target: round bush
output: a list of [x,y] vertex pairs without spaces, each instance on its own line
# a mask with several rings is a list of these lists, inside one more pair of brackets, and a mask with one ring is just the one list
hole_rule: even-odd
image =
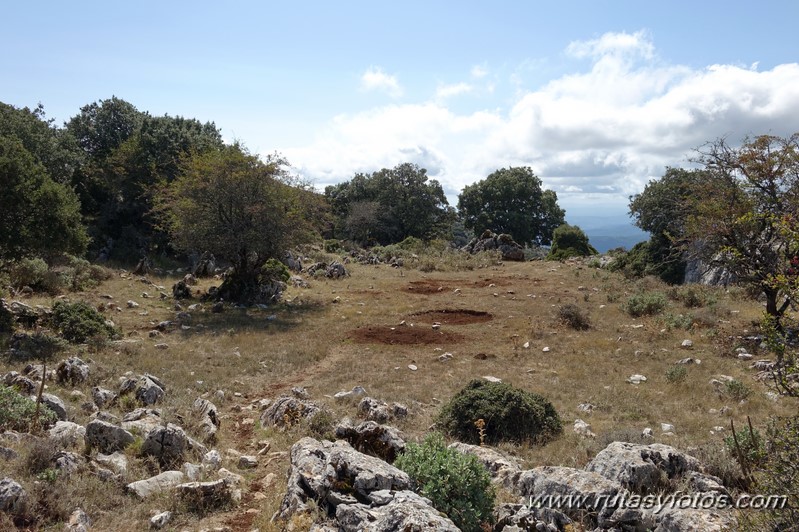
[[495,496],[488,471],[475,456],[447,448],[441,434],[432,434],[421,444],[409,443],[402,455],[397,458],[395,466],[407,473],[413,481],[416,491],[431,501],[436,509],[446,514],[460,529],[468,532],[483,530],[482,525],[491,522]]
[[485,422],[483,443],[493,444],[502,441],[544,443],[562,431],[561,421],[552,404],[545,398],[537,394],[519,389],[505,383],[497,383],[479,379],[472,381],[445,405],[439,415],[438,423],[447,433],[460,441],[477,444],[481,443],[480,434],[475,424],[480,418]]
[[52,317],[53,323],[60,331],[63,337],[71,343],[82,343],[95,337],[110,338],[116,337],[117,333],[114,328],[107,325],[102,315],[96,310],[85,302],[67,303],[63,301],[57,301],[52,308],[53,313]]

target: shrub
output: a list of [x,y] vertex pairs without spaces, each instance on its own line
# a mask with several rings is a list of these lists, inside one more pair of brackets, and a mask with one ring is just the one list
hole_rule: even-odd
[[742,401],[749,397],[752,393],[753,390],[740,381],[736,379],[731,380],[726,382],[724,389],[724,394],[736,401]]
[[694,317],[689,314],[676,314],[667,313],[663,319],[664,323],[668,329],[679,329],[690,330],[694,324]]
[[[17,431],[24,431],[28,429],[31,420],[34,418],[36,409],[36,402],[23,396],[13,389],[0,384],[0,431],[10,430]],[[56,421],[56,416],[52,411],[46,408],[42,408],[40,412],[40,424],[46,426]]]
[[[757,466],[763,462],[766,458],[766,453],[763,439],[757,430],[747,428],[742,430],[736,431],[734,438],[732,435],[725,437],[724,441],[728,452],[740,464],[746,464],[748,467]],[[734,444],[737,440],[738,445]]]
[[765,447],[767,456],[758,484],[761,493],[765,495],[786,495],[788,499],[784,508],[765,512],[758,512],[757,517],[761,519],[762,530],[796,530],[799,526],[799,470],[796,465],[799,460],[799,416],[772,420],[768,427]]
[[447,448],[443,438],[440,434],[431,434],[420,444],[409,443],[403,454],[396,459],[395,466],[409,474],[417,492],[430,500],[435,508],[444,513],[461,529],[468,532],[483,530],[483,524],[491,523],[495,496],[489,474],[477,457]]
[[683,365],[672,365],[666,372],[666,379],[668,383],[674,384],[679,383],[684,381],[687,376],[687,368]]
[[112,275],[109,270],[101,266],[91,264],[87,260],[75,257],[69,257],[67,265],[56,269],[57,274],[61,285],[72,291],[84,291],[98,286],[102,281],[110,279]]
[[558,311],[558,318],[560,322],[576,330],[588,330],[591,326],[589,318],[574,304],[566,304],[568,305],[561,306]]
[[547,257],[548,260],[564,260],[573,257],[582,257],[599,254],[596,249],[590,245],[588,237],[578,226],[574,226],[567,224],[563,224],[554,230],[551,249]]
[[629,297],[623,308],[629,315],[633,317],[650,316],[659,314],[666,308],[667,304],[666,296],[659,292],[645,292],[647,293],[636,294]]
[[335,239],[327,239],[329,240],[324,240],[323,245],[323,249],[325,253],[332,253],[330,254],[340,253],[343,249],[340,241]]
[[85,302],[67,303],[63,301],[57,301],[52,308],[52,319],[54,326],[58,328],[65,339],[73,343],[82,343],[91,338],[99,337],[104,339],[116,337],[117,333],[114,328],[106,324],[104,318],[100,313]]
[[287,266],[280,261],[270,257],[261,268],[261,281],[264,283],[268,283],[273,281],[288,282],[291,276]]
[[53,295],[58,294],[62,288],[60,281],[56,273],[50,270],[46,262],[40,258],[24,258],[13,263],[10,269],[10,273],[11,283],[14,288],[19,289],[27,286],[38,292],[46,292]]
[[544,443],[562,431],[561,420],[551,403],[540,395],[522,390],[505,383],[495,383],[480,379],[475,379],[453,397],[442,409],[438,418],[439,424],[446,432],[459,440],[475,444],[480,443],[480,435],[474,423],[479,419],[485,420],[485,443],[496,443],[502,441]]

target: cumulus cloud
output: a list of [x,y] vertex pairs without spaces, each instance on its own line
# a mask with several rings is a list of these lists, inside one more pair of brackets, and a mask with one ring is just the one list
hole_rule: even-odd
[[472,92],[473,86],[464,82],[447,85],[440,85],[436,90],[436,99],[443,99],[467,93]]
[[[641,190],[648,180],[662,176],[666,166],[686,165],[695,148],[724,135],[733,143],[746,136],[766,133],[788,135],[799,130],[799,65],[791,63],[760,71],[757,66],[709,65],[700,69],[666,63],[658,56],[651,36],[644,32],[631,33],[609,33],[593,40],[570,43],[565,53],[581,60],[576,70],[534,89],[522,87],[509,106],[468,111],[450,109],[442,96],[466,93],[469,83],[436,87],[429,101],[381,107],[335,117],[313,144],[283,150],[300,172],[322,184],[344,181],[358,171],[371,171],[409,161],[427,167],[431,176],[439,179],[452,199],[466,185],[481,179],[497,168],[515,165],[530,165],[546,186],[571,199],[604,197],[622,199]],[[370,86],[387,90],[400,87],[395,80],[378,69],[370,69]],[[487,68],[470,72],[475,78]]]
[[371,67],[361,75],[361,89],[365,91],[371,91],[376,90],[383,91],[394,97],[398,97],[402,95],[403,91],[396,77],[385,73],[381,68],[375,67]]

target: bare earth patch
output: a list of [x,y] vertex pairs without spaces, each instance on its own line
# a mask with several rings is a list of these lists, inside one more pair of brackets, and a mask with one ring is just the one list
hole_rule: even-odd
[[441,293],[451,291],[460,286],[463,286],[464,281],[456,280],[428,280],[410,281],[406,290],[412,293],[429,295],[430,294]]
[[455,325],[481,323],[489,321],[493,319],[492,314],[482,311],[463,309],[440,309],[421,312],[413,314],[414,317],[448,325]]
[[356,329],[351,332],[349,337],[359,343],[376,343],[392,345],[424,345],[442,343],[457,343],[463,340],[464,336],[460,334],[421,327],[403,326],[394,327],[382,326],[369,326]]

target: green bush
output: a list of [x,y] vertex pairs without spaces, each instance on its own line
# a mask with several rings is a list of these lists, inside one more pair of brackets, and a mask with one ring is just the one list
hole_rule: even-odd
[[663,319],[665,325],[667,329],[679,329],[690,330],[694,324],[694,317],[690,314],[675,314],[667,313]]
[[484,443],[496,443],[502,441],[544,443],[562,431],[561,420],[551,403],[545,398],[537,394],[519,389],[505,383],[495,383],[480,379],[475,379],[453,397],[442,409],[438,417],[438,423],[449,434],[458,440],[475,444],[480,443],[480,435],[475,425],[476,420],[482,419],[485,423]]
[[55,268],[61,285],[72,291],[83,291],[88,290],[97,286],[103,281],[110,279],[112,275],[109,270],[98,265],[93,265],[86,260],[76,257],[69,257],[67,265],[62,267]]
[[476,456],[447,448],[443,438],[440,434],[432,434],[427,437],[422,444],[409,443],[404,453],[397,458],[395,466],[408,473],[415,486],[415,491],[430,500],[435,508],[444,513],[461,529],[467,532],[484,530],[483,525],[492,523],[495,496],[489,473]]
[[591,327],[590,320],[575,304],[568,304],[567,305],[561,306],[558,311],[558,320],[562,323],[576,330],[586,330]]
[[10,268],[10,278],[12,286],[17,289],[21,289],[24,287],[29,287],[37,292],[45,292],[54,295],[58,294],[63,288],[60,280],[57,274],[50,270],[46,262],[40,258],[25,258],[17,261],[12,264]]
[[[757,430],[749,430],[749,428],[736,431],[734,438],[732,435],[725,437],[724,441],[728,452],[740,463],[747,464],[750,468],[755,467],[762,463],[767,457],[763,439]],[[738,443],[737,448],[735,444],[736,438]],[[740,454],[738,450],[740,447]]]
[[[30,422],[34,419],[36,408],[36,401],[25,397],[12,388],[0,384],[0,431],[10,430],[17,431],[26,431],[29,427]],[[50,425],[56,421],[56,416],[52,411],[45,407],[41,407],[39,423],[43,426]]]
[[344,250],[340,241],[335,239],[327,239],[329,240],[324,240],[323,245],[323,249],[325,253],[329,253],[333,254],[335,253],[339,253]]
[[288,282],[291,276],[287,266],[280,261],[270,257],[261,268],[261,281],[267,283],[275,281]]
[[667,307],[667,301],[665,295],[659,292],[644,292],[646,293],[637,294],[630,296],[623,308],[629,315],[633,317],[650,316],[659,314]]
[[750,388],[740,381],[736,379],[731,380],[726,382],[724,389],[724,394],[736,401],[741,401],[747,399],[753,392],[751,388]]
[[554,230],[550,252],[547,256],[547,260],[564,260],[573,257],[584,257],[598,254],[596,249],[590,245],[588,237],[578,226],[574,226],[567,224],[563,224]]
[[99,338],[105,339],[114,338],[119,334],[114,328],[106,324],[102,315],[94,308],[84,302],[69,303],[62,301],[57,301],[52,308],[52,321],[54,326],[58,328],[64,338],[73,343],[83,343],[90,339]]
[[761,520],[759,530],[799,530],[799,469],[797,465],[799,461],[799,416],[794,415],[793,417],[771,420],[767,431],[765,448],[766,460],[758,479],[759,492],[765,495],[784,495],[788,497],[784,508],[765,512],[758,512],[756,516]]

